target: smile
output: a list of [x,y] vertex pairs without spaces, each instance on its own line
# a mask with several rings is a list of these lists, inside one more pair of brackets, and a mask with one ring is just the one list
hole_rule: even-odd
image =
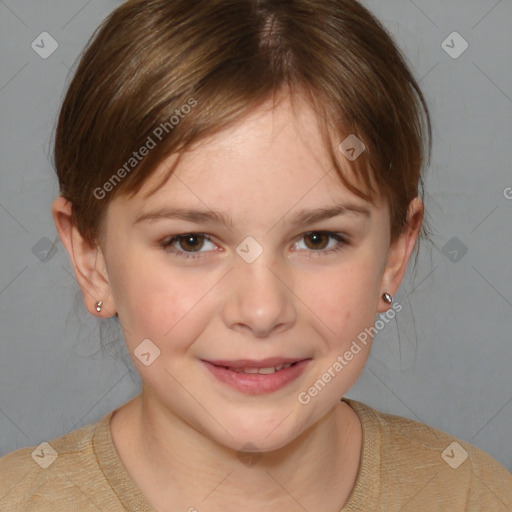
[[268,375],[279,371],[283,369],[287,369],[297,363],[288,363],[273,367],[266,367],[262,368],[254,367],[237,368],[233,367],[224,367],[228,369],[228,370],[240,373]]
[[251,361],[247,360],[231,361],[201,361],[214,377],[216,381],[247,394],[264,394],[274,392],[287,386],[299,377],[312,359],[278,359],[277,358],[260,361]]

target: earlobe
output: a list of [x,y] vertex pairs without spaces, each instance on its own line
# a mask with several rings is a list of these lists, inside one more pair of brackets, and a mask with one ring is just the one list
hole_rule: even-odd
[[409,205],[407,219],[402,232],[398,238],[390,245],[386,262],[386,266],[383,274],[381,288],[381,300],[379,304],[378,312],[385,312],[389,307],[389,302],[384,299],[384,293],[393,296],[399,288],[404,277],[422,225],[424,210],[423,203],[419,197],[415,197]]
[[[72,203],[60,195],[52,204],[52,214],[60,238],[69,255],[77,281],[83,293],[85,305],[90,313],[96,316],[113,316],[116,312],[110,287],[103,253],[99,244],[94,244],[89,241],[80,233],[73,220],[72,211]],[[101,305],[99,309],[97,305],[101,300]]]

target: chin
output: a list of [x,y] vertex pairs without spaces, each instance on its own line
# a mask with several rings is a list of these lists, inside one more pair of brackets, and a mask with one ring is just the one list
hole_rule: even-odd
[[232,422],[227,421],[229,418],[223,417],[226,421],[222,424],[225,429],[216,429],[216,433],[205,434],[210,438],[225,446],[238,452],[238,451],[258,453],[269,452],[281,449],[294,441],[303,431],[307,429],[308,425],[299,425],[294,413],[277,415],[273,411],[267,419],[254,414],[250,420],[247,416],[244,422],[240,423],[240,417],[234,418]]
[[296,438],[292,435],[282,435],[271,439],[260,432],[255,432],[253,436],[245,434],[235,435],[232,438],[228,436],[218,441],[225,446],[239,453],[244,453],[261,454],[271,452],[282,449],[291,443]]

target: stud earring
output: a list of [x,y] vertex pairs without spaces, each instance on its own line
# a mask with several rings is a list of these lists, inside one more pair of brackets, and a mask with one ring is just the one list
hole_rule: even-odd
[[382,297],[385,302],[390,305],[391,303],[392,305],[392,296],[388,293],[386,292],[382,294]]
[[96,310],[98,313],[101,312],[101,307],[102,309],[103,300],[102,302],[101,300],[96,303]]

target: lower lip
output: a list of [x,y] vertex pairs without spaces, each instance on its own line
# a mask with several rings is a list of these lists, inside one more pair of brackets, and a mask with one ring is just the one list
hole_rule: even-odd
[[224,367],[216,366],[206,361],[202,361],[210,372],[220,381],[244,393],[256,395],[270,393],[278,390],[284,387],[299,377],[302,373],[310,360],[303,360],[286,369],[281,370],[271,374],[248,374],[229,370]]

